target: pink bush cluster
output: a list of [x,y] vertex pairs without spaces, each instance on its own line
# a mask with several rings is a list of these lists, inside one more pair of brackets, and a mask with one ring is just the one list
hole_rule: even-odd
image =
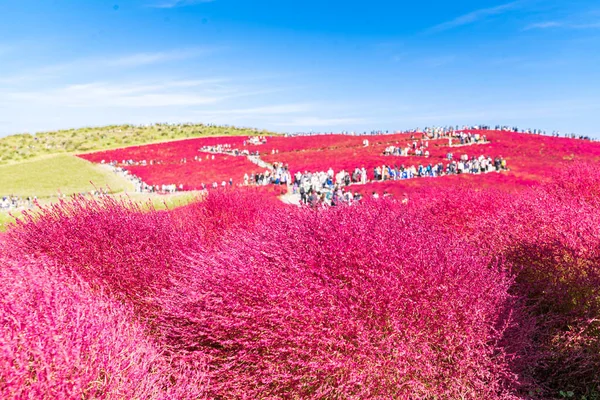
[[0,289],[2,293],[0,304],[0,398],[5,399],[65,399],[88,398],[106,399],[129,398],[163,399],[197,397],[203,396],[208,382],[205,365],[199,364],[194,369],[170,359],[146,334],[144,329],[127,307],[97,291],[93,291],[86,282],[75,276],[69,276],[58,272],[52,259],[44,256],[9,258],[2,256],[0,260]]
[[[507,291],[511,279],[486,257],[477,256],[472,249],[430,228],[392,203],[370,203],[360,207],[316,213],[275,204],[261,206],[252,195],[237,192],[212,194],[207,200],[170,212],[143,212],[135,206],[106,198],[97,202],[81,199],[56,205],[26,220],[10,232],[8,241],[18,251],[49,258],[49,268],[63,276],[74,276],[90,285],[89,304],[94,305],[103,295],[120,302],[136,316],[130,321],[123,312],[125,322],[144,326],[144,337],[162,351],[172,365],[205,366],[208,397],[244,398],[286,397],[321,398],[409,397],[413,394],[474,398],[483,393],[492,397],[507,394],[515,381],[502,348],[496,346],[510,320],[504,310],[511,302]],[[433,235],[436,240],[406,240],[406,231],[414,238]],[[42,351],[56,352],[51,344]],[[109,340],[103,350],[110,351]]]
[[424,214],[424,218],[447,228],[447,232],[477,245],[482,253],[503,259],[516,281],[510,292],[523,299],[530,339],[531,348],[521,355],[520,368],[528,381],[542,382],[541,387],[551,393],[571,391],[592,398],[600,394],[600,318],[600,168],[595,165],[578,163],[555,176],[553,180],[525,191],[516,196],[491,189],[480,191],[465,189],[424,190],[414,194],[412,205]]
[[504,311],[512,301],[507,292],[511,279],[487,258],[477,256],[469,247],[427,227],[390,203],[382,202],[318,213],[307,210],[280,213],[269,217],[255,230],[243,236],[228,236],[215,251],[192,252],[187,269],[177,274],[173,292],[161,299],[163,313],[158,319],[158,325],[173,350],[193,357],[198,351],[201,357],[210,356],[210,366],[215,372],[212,382],[212,395],[239,398],[282,398],[288,395],[299,398],[397,398],[439,396],[446,398],[471,398],[504,396],[515,382],[502,348],[494,345],[501,340],[505,326],[513,323]]
[[413,188],[405,202],[383,199],[347,206],[313,210],[283,205],[255,191],[218,191],[189,206],[167,211],[147,211],[126,201],[73,199],[32,214],[9,231],[1,246],[0,289],[9,294],[1,302],[0,390],[4,398],[20,398],[25,393],[55,393],[58,398],[310,398],[319,399],[414,398],[467,399],[558,398],[561,390],[590,398],[600,392],[600,210],[600,169],[594,165],[577,164],[548,182],[512,195],[502,190],[459,187]]

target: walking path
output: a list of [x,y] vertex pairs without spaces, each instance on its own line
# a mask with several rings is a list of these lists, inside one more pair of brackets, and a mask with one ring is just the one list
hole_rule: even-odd
[[301,205],[301,199],[300,194],[293,194],[289,187],[287,193],[279,197],[279,198],[283,203],[293,205]]
[[271,169],[273,169],[273,165],[269,163],[266,162],[259,157],[261,156],[247,156],[248,160],[253,163],[262,168]]

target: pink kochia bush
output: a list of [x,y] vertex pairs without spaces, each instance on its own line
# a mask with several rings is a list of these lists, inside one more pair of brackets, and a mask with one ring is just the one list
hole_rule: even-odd
[[125,297],[137,301],[151,291],[164,287],[169,279],[168,274],[176,256],[178,249],[173,245],[174,229],[170,214],[163,211],[154,211],[144,212],[143,206],[127,201],[107,197],[99,200],[89,200],[79,197],[69,201],[65,201],[51,206],[40,213],[27,214],[10,233],[10,238],[24,250],[36,254],[43,254],[56,260],[58,267],[69,273],[74,272],[93,286],[108,290],[119,298]]
[[536,384],[536,391],[547,397],[555,397],[561,391],[591,398],[600,394],[600,292],[600,168],[594,165],[576,164],[545,184],[530,189],[516,196],[490,190],[477,192],[467,189],[427,191],[413,198],[412,206],[425,214],[421,217],[445,228],[447,233],[478,246],[482,254],[502,258],[516,280],[509,292],[525,300],[527,324],[531,341],[530,346],[519,359],[521,379]]
[[187,393],[200,398],[207,382],[204,368],[193,370],[184,365],[177,365],[161,355],[162,351],[145,335],[143,326],[136,322],[133,314],[125,306],[90,290],[89,286],[79,279],[61,274],[53,266],[53,262],[46,258],[23,257],[18,260],[0,257],[0,378],[0,399],[33,399],[128,398],[167,399]]
[[187,260],[188,268],[175,277],[173,289],[159,301],[163,310],[158,322],[164,342],[172,351],[189,357],[209,355],[212,374],[211,395],[230,398],[492,398],[507,397],[516,380],[509,369],[508,356],[499,344],[505,331],[513,322],[506,311],[513,301],[507,292],[511,281],[491,259],[477,256],[473,249],[428,227],[391,203],[382,202],[321,212],[281,210],[278,214],[269,216],[263,227],[245,235],[228,237],[216,251],[190,253]]
[[459,399],[556,398],[561,391],[592,398],[600,389],[600,168],[577,164],[552,181],[512,195],[491,189],[453,188],[420,189],[410,193],[407,202],[380,199],[344,207],[313,210],[283,205],[257,191],[216,191],[201,201],[174,210],[158,211],[115,199],[88,200],[78,198],[29,215],[7,233],[0,251],[1,319],[0,395],[11,399],[44,392],[59,398],[207,398],[238,399],[274,398],[321,399],[417,398]]
[[[137,305],[146,306],[152,304],[147,300],[170,285],[171,273],[186,253],[195,248],[208,248],[218,242],[228,230],[239,231],[243,226],[246,230],[259,213],[268,210],[267,206],[251,199],[252,191],[246,193],[233,193],[217,192],[202,201],[171,211],[156,211],[152,206],[135,203],[128,200],[109,197],[91,200],[79,197],[50,206],[41,212],[26,213],[23,219],[9,233],[10,241],[27,253],[46,255],[57,262],[57,267],[69,273],[75,273],[93,286],[109,292],[118,299],[127,299]],[[268,201],[270,197],[266,196],[263,200]]]
[[[432,226],[417,212],[393,202],[379,201],[346,208],[315,211],[293,208],[259,198],[256,193],[213,193],[204,201],[173,211],[146,211],[128,203],[107,199],[96,201],[77,199],[31,215],[8,233],[9,255],[20,261],[24,252],[40,258],[35,268],[51,267],[57,281],[72,279],[86,283],[87,300],[72,299],[90,306],[106,301],[119,302],[115,312],[127,326],[141,327],[140,339],[160,352],[161,371],[144,367],[155,353],[135,363],[166,382],[162,385],[147,384],[156,394],[171,398],[347,398],[512,398],[520,383],[510,364],[517,353],[505,349],[506,336],[517,323],[511,315],[517,300],[508,293],[513,280],[492,257],[481,255],[474,247]],[[64,384],[68,379],[58,376],[39,384],[41,388]],[[123,390],[126,395],[106,393],[107,398],[144,398]],[[42,348],[50,355],[61,349],[51,341]],[[99,348],[112,352],[110,334],[97,334],[108,339]],[[115,351],[114,357],[128,357],[135,353]],[[24,303],[23,308],[35,311],[37,306]],[[48,359],[43,366],[52,371],[53,365]],[[63,363],[70,366],[75,361],[68,359]],[[75,329],[65,326],[63,333]]]
[[[527,298],[529,306],[537,321],[536,349],[539,357],[535,372],[537,380],[556,390],[569,390],[582,395],[598,395],[600,390],[600,170],[597,166],[577,165],[554,181],[525,193],[500,211],[494,219],[499,223],[494,225],[491,220],[483,229],[496,234],[490,234],[489,247],[495,252],[502,255],[512,267],[516,277],[514,291]],[[507,228],[505,233],[498,232],[499,225]]]

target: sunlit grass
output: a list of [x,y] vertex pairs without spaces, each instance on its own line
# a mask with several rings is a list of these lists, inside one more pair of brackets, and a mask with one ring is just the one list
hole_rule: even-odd
[[126,179],[115,174],[104,166],[95,165],[72,155],[60,154],[40,158],[30,161],[0,166],[0,196],[13,195],[22,197],[35,196],[39,198],[51,197],[60,194],[69,195],[77,193],[88,192],[96,188],[104,188],[109,187],[111,192],[120,192],[133,189],[133,185]]
[[0,138],[0,164],[15,163],[36,158],[43,155],[65,153],[82,153],[99,150],[104,150],[151,143],[205,136],[249,135],[270,134],[270,132],[247,128],[240,128],[228,126],[207,126],[199,124],[192,124],[188,125],[162,125],[140,126],[126,125],[86,128],[40,133],[34,135],[28,134],[19,134]]

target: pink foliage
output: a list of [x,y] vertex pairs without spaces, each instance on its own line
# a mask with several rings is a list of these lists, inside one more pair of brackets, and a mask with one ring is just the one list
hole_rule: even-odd
[[9,233],[10,243],[24,250],[52,258],[60,270],[83,278],[94,287],[132,305],[147,334],[175,361],[189,365],[207,365],[211,384],[208,395],[239,398],[276,397],[330,398],[405,397],[415,392],[422,396],[507,397],[516,383],[504,350],[499,346],[505,327],[512,322],[506,310],[513,302],[507,292],[511,280],[498,266],[469,247],[451,239],[391,203],[384,202],[318,212],[289,208],[281,204],[261,205],[250,194],[215,192],[204,201],[170,212],[142,212],[133,205],[105,199],[98,202],[81,199],[57,205],[31,217]]
[[94,287],[109,289],[113,294],[135,300],[142,298],[150,291],[165,287],[169,280],[168,273],[178,252],[173,242],[174,225],[169,213],[161,211],[144,212],[141,205],[129,201],[106,197],[96,200],[76,197],[69,201],[62,201],[38,212],[27,213],[24,219],[17,222],[17,226],[9,232],[9,238],[29,253],[46,255],[57,261],[57,266],[70,273],[75,272]]
[[44,257],[34,258],[22,257],[18,260],[2,257],[0,271],[0,377],[0,397],[4,399],[43,398],[71,399],[92,398],[102,399],[123,398],[138,398],[155,399],[203,397],[205,388],[208,383],[204,367],[200,364],[194,369],[171,362],[161,354],[161,350],[148,339],[143,328],[125,306],[90,290],[87,284],[76,278],[70,278],[53,268],[53,261]]
[[147,210],[126,201],[73,199],[31,214],[8,232],[1,249],[0,287],[3,291],[0,377],[2,396],[18,398],[28,389],[56,393],[58,397],[155,398],[386,398],[554,398],[562,390],[571,390],[579,397],[600,391],[600,346],[600,167],[578,163],[536,186],[510,193],[502,188],[484,188],[467,185],[411,188],[405,202],[382,199],[349,206],[315,210],[286,206],[256,190],[214,191],[201,201],[170,211]]
[[504,260],[516,279],[511,291],[525,300],[530,320],[535,320],[535,326],[530,334],[534,341],[531,348],[521,357],[528,363],[522,371],[529,375],[523,379],[540,382],[542,388],[556,392],[571,390],[582,395],[600,392],[600,379],[597,372],[600,368],[600,252],[600,169],[596,165],[576,163],[558,175],[551,181],[512,196],[494,190],[476,191],[469,189],[424,190],[413,194],[410,201],[412,207],[419,209],[425,219],[434,221],[436,225],[446,227],[448,232],[478,246],[481,252]]
[[497,346],[510,319],[504,311],[512,302],[507,292],[511,281],[500,269],[468,247],[428,227],[391,203],[382,202],[315,213],[308,210],[280,212],[268,218],[263,227],[240,237],[229,237],[214,251],[192,253],[189,258],[189,270],[181,271],[171,293],[160,301],[164,311],[158,323],[165,339],[174,350],[192,357],[198,351],[211,355],[210,366],[215,372],[211,389],[214,396],[242,398],[280,398],[289,395],[296,398],[396,398],[421,397],[506,398],[515,381],[502,348]]
[[160,160],[166,163],[173,163],[178,162],[183,158],[187,158],[191,161],[194,157],[198,155],[198,149],[204,146],[212,146],[220,144],[229,144],[235,147],[242,146],[244,140],[249,138],[241,136],[226,136],[224,137],[211,137],[188,139],[145,145],[135,146],[80,155],[80,157],[92,162],[99,163],[103,160],[106,162],[115,161],[120,163],[125,160],[143,161]]

